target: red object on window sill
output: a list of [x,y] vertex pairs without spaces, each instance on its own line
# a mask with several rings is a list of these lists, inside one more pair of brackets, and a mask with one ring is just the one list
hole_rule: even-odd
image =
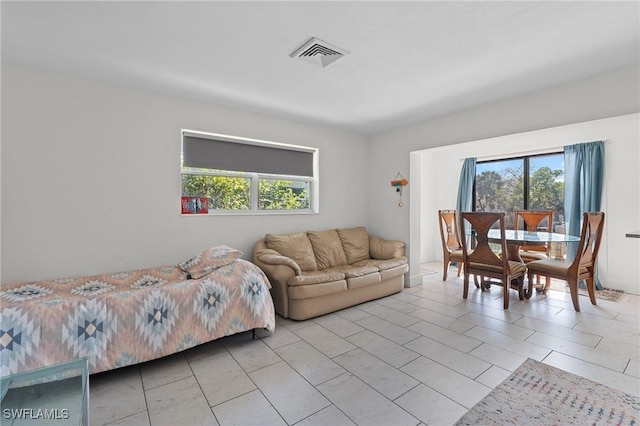
[[208,214],[208,201],[207,197],[194,197],[183,196],[181,199],[181,214]]

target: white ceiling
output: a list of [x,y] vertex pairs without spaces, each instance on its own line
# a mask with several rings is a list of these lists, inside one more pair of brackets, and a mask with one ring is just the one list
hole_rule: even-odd
[[[362,1],[338,2],[285,1],[111,2],[1,2],[1,52],[3,61],[77,74],[233,107],[370,134],[424,119],[591,76],[608,70],[639,63],[640,41],[639,2],[587,1],[550,2]],[[351,52],[326,68],[290,58],[290,54],[311,37],[317,37]]]

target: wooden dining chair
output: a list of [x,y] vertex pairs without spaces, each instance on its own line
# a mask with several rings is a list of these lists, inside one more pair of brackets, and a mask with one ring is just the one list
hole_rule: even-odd
[[[464,257],[464,277],[463,298],[467,299],[469,284],[469,275],[494,278],[500,280],[503,287],[504,301],[503,305],[504,309],[508,309],[509,303],[509,294],[513,281],[518,291],[520,300],[524,300],[524,279],[526,268],[522,262],[508,260],[507,256],[499,256],[494,252],[489,244],[488,232],[494,224],[498,223],[500,232],[500,239],[499,243],[502,253],[507,253],[507,246],[505,236],[505,213],[479,212],[461,212],[462,222],[462,246]],[[473,249],[468,239],[473,237],[475,240]],[[488,288],[483,283],[482,288]],[[468,232],[474,234],[468,236]]]
[[579,281],[585,280],[591,303],[596,306],[595,289],[595,276],[596,260],[601,241],[605,216],[604,212],[584,212],[581,235],[576,256],[572,262],[552,259],[545,259],[531,262],[527,264],[529,282],[533,275],[537,274],[563,280],[568,283],[575,312],[580,312],[578,289]]
[[457,262],[458,266],[457,275],[459,278],[464,259],[458,231],[458,223],[455,210],[438,210],[439,225],[442,244],[444,266],[443,281],[447,280],[448,269],[451,262]]
[[[515,210],[514,227],[516,230],[521,229],[528,231],[539,231],[552,232],[553,218],[553,211],[549,210],[540,211],[528,210]],[[529,245],[522,247],[519,253],[520,257],[526,264],[532,261],[541,260],[550,258],[551,247],[550,243],[535,245]],[[550,277],[545,277],[545,281],[544,292],[550,287],[551,281]],[[540,276],[536,274],[537,282],[540,285]],[[531,280],[530,285],[534,284]]]

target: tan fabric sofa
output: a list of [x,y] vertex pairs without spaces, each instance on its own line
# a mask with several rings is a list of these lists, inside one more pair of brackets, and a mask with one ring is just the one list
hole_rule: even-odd
[[277,313],[285,318],[304,320],[398,292],[404,288],[404,275],[408,270],[407,259],[405,255],[405,242],[386,240],[369,235],[365,227],[345,229],[336,229],[285,234],[266,234],[265,238],[257,242],[254,248],[254,261],[266,274],[272,285],[271,291]]

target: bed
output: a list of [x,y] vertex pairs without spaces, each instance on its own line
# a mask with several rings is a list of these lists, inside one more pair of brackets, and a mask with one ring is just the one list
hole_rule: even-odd
[[90,373],[96,373],[159,358],[226,336],[241,332],[263,328],[272,332],[275,327],[275,316],[269,281],[257,266],[240,258],[242,252],[225,246],[215,246],[178,265],[110,274],[47,281],[21,282],[0,287],[1,316],[0,321],[0,375],[7,375],[64,362],[86,356],[89,360]]

